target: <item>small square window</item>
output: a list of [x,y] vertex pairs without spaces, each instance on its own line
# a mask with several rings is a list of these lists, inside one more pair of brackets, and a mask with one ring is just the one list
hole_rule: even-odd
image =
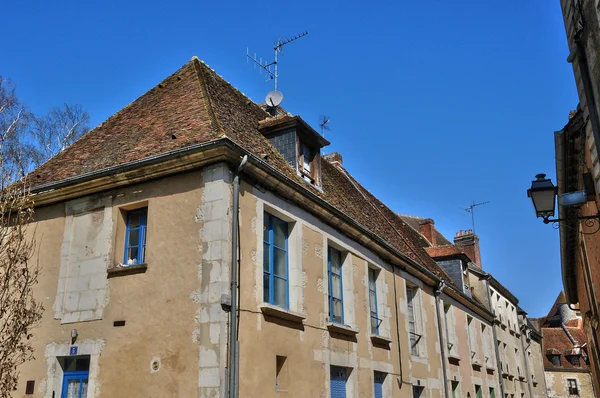
[[124,265],[136,265],[145,263],[146,230],[147,228],[147,207],[137,209],[128,211],[127,210],[127,215],[125,241]]

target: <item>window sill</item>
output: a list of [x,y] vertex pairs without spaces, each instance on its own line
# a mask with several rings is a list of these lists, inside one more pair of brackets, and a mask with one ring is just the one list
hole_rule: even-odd
[[501,325],[501,321],[497,316],[495,319],[494,317],[493,323],[497,325]]
[[492,375],[494,374],[495,370],[495,368],[488,366],[486,366],[486,370],[487,374]]
[[146,272],[148,266],[144,263],[145,264],[131,265],[127,265],[115,266],[107,269],[107,278],[111,278],[115,277],[135,274],[144,273]]
[[472,360],[471,365],[473,369],[478,371],[481,370],[482,366],[482,364],[478,362],[474,361],[473,362]]
[[507,329],[507,325],[503,323],[500,324],[500,325],[503,330],[506,330]]
[[392,339],[384,336],[379,335],[371,334],[370,337],[371,340],[374,345],[383,345],[388,346],[392,343]]
[[326,324],[327,329],[331,332],[337,333],[349,336],[354,336],[358,334],[359,332],[358,328],[352,327],[347,325],[330,322]]
[[306,319],[306,315],[299,313],[270,304],[266,303],[262,303],[259,307],[261,311],[264,315],[267,315],[280,318],[286,320],[294,322],[301,323]]
[[525,381],[525,377],[524,376],[520,376],[518,377],[519,381]]
[[509,329],[509,333],[512,335],[515,335],[515,331],[513,329]]
[[459,356],[455,354],[450,354],[449,353],[448,358],[449,363],[457,366],[460,364],[460,360],[461,360]]

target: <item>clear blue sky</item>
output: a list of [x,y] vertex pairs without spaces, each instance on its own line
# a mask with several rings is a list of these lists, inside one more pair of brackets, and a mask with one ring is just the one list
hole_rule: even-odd
[[61,103],[83,104],[95,126],[148,90],[196,55],[243,92],[259,103],[272,86],[245,61],[246,47],[263,57],[272,58],[272,43],[277,36],[290,37],[307,29],[311,34],[285,48],[286,55],[280,59],[280,85],[286,109],[317,127],[320,114],[331,116],[330,150],[342,153],[346,169],[396,212],[434,218],[437,227],[448,237],[471,226],[470,215],[460,209],[475,201],[492,201],[476,210],[476,230],[481,239],[483,266],[519,297],[523,308],[533,317],[546,314],[561,288],[558,231],[537,220],[525,192],[536,173],[545,172],[554,178],[553,132],[562,128],[578,101],[570,65],[566,61],[568,52],[558,0],[513,0],[498,2],[471,0],[320,2],[315,0],[288,2],[246,1],[237,3],[210,1],[177,2],[43,1],[23,0],[3,4],[5,39],[0,42],[0,74],[15,80],[20,98],[40,114]]

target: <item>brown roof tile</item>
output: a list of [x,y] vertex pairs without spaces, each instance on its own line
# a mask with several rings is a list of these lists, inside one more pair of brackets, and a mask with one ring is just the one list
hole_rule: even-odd
[[322,164],[322,192],[300,178],[297,173],[259,131],[259,123],[271,116],[260,107],[224,80],[206,65],[194,57],[175,73],[84,136],[71,146],[40,167],[32,173],[36,186],[48,184],[90,172],[110,168],[195,144],[211,141],[225,136],[264,160],[280,172],[308,189],[371,232],[433,273],[450,282],[449,277],[425,251],[422,237],[399,216],[380,201],[360,184],[338,163],[334,165],[323,159]]

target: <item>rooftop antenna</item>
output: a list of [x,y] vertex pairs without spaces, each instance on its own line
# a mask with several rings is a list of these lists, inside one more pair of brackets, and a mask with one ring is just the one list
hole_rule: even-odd
[[262,57],[257,58],[255,53],[254,56],[250,55],[248,48],[247,51],[247,59],[253,60],[255,68],[258,64],[260,71],[264,70],[267,75],[267,80],[274,80],[274,90],[269,93],[266,98],[266,102],[268,106],[275,107],[279,105],[283,99],[283,95],[278,90],[278,57],[279,53],[284,54],[282,50],[283,46],[299,39],[309,34],[308,31],[306,31],[284,41],[280,36],[274,44],[274,60],[271,62],[263,61]]
[[482,202],[480,203],[476,203],[473,201],[469,207],[465,208],[460,208],[463,210],[469,213],[471,213],[472,223],[472,229],[474,235],[475,233],[475,220],[474,213],[475,207],[482,205],[488,204],[491,202],[489,201]]
[[329,125],[330,121],[330,120],[326,115],[322,115],[324,116],[321,116],[319,126],[320,124],[321,129],[321,133],[324,138],[326,129],[328,132],[330,129]]

